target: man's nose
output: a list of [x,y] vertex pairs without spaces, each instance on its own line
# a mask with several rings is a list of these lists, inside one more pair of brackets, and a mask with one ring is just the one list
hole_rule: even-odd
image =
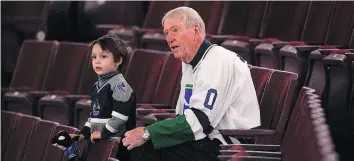
[[174,43],[173,42],[175,39],[173,36],[167,35],[166,38],[168,44]]

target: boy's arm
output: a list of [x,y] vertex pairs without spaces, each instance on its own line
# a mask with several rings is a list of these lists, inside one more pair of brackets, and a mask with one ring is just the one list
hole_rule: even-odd
[[102,129],[101,134],[101,139],[106,139],[111,135],[118,132],[119,129],[121,125],[125,125],[125,123],[128,119],[130,115],[130,110],[132,107],[133,101],[133,97],[131,97],[132,91],[132,90],[129,86],[120,84],[121,82],[111,88],[113,92],[112,97],[112,101],[113,109],[111,115],[113,116],[108,121],[104,128]]
[[84,137],[84,139],[89,139],[91,134],[91,124],[90,119],[92,118],[88,118],[88,119],[84,126],[80,131],[79,134],[83,135]]

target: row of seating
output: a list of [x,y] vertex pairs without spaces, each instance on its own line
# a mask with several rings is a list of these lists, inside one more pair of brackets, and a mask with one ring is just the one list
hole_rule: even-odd
[[342,160],[335,151],[335,145],[333,144],[328,125],[326,123],[325,115],[320,103],[321,102],[320,97],[316,94],[314,89],[303,87],[301,90],[292,114],[289,120],[289,125],[285,132],[282,143],[280,144],[267,145],[263,144],[239,144],[221,145],[221,148],[219,158],[222,161],[230,160],[233,161],[266,161],[273,160],[296,161],[300,160],[313,161],[333,161]]
[[[62,42],[42,42],[27,40],[22,47],[15,72],[9,89],[2,89],[3,101],[2,109],[19,112],[58,122],[65,125],[80,127],[85,121],[91,108],[90,97],[92,86],[97,79],[97,75],[93,71],[89,53],[89,46],[85,44]],[[154,104],[154,106],[169,107],[173,107],[178,93],[175,89],[179,87],[179,83],[181,72],[181,64],[179,60],[174,58],[173,54],[166,52],[150,50],[136,50],[130,54],[124,75],[127,80],[134,90],[137,96],[137,104]],[[80,112],[84,113],[82,118]]]
[[[73,133],[79,131],[76,128],[59,124],[59,123],[41,119],[37,117],[14,112],[2,111],[1,114],[1,120],[2,124],[1,129],[1,146],[2,160],[11,161],[68,161],[69,157],[64,155],[64,151],[56,147],[51,144],[51,138],[55,136],[60,131],[65,131],[68,133]],[[86,155],[87,161],[106,161],[110,158],[115,158],[118,148],[118,141],[110,140],[102,140],[93,144],[84,152],[87,142],[83,141],[79,144],[81,156]]]

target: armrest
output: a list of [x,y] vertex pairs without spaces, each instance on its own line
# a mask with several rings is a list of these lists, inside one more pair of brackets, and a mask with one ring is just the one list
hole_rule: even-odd
[[81,99],[90,99],[90,96],[88,95],[66,95],[65,98],[69,99],[71,101],[75,102],[80,100]]
[[108,158],[108,161],[120,161],[118,159],[112,158]]
[[276,152],[280,151],[280,145],[273,145],[257,144],[230,144],[226,145],[220,145],[221,149],[224,150],[228,150],[233,149],[233,147],[241,146],[244,150],[262,151],[272,151]]
[[136,110],[138,115],[147,115],[151,113],[173,113],[176,111],[173,109],[151,109],[139,108],[137,109]]
[[163,120],[170,118],[174,118],[177,116],[175,114],[171,113],[153,113],[153,114],[156,118],[156,119],[160,121]]
[[148,109],[146,108],[153,109],[172,109],[169,107],[172,107],[168,104],[151,104],[137,103],[137,106],[143,106],[141,107]]
[[275,135],[275,131],[273,130],[255,129],[238,130],[228,129],[221,129],[223,130],[219,130],[222,135],[230,136],[241,137],[249,137],[266,136],[270,136]]
[[28,92],[36,97],[42,97],[48,94],[51,94],[47,91],[30,91],[32,92]]
[[232,37],[234,36],[232,35],[218,35],[208,34],[207,36],[207,40],[208,38],[212,43],[219,44],[226,40],[231,38]]

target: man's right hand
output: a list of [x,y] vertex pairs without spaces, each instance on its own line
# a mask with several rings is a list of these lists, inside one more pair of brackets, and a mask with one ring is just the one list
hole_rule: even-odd
[[82,141],[84,138],[85,137],[81,134],[69,134],[71,138],[73,138],[79,136],[79,137],[78,141]]

